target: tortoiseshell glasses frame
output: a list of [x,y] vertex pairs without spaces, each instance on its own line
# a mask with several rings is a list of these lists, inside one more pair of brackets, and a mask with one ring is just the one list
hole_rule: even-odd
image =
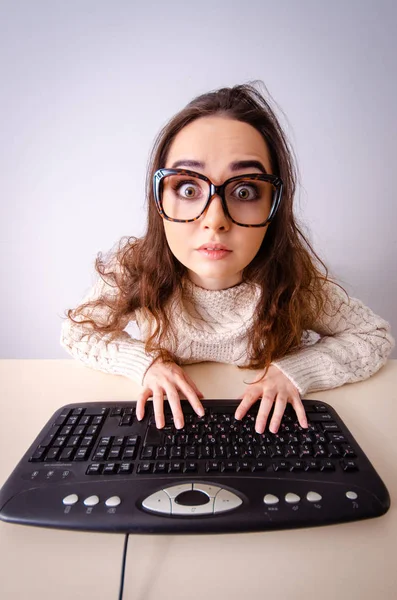
[[[162,218],[169,221],[184,223],[194,222],[199,219],[206,210],[214,196],[219,194],[225,214],[232,222],[240,226],[247,227],[263,227],[271,222],[275,215],[280,204],[282,196],[283,184],[282,180],[278,176],[267,174],[246,174],[235,176],[226,180],[223,184],[218,186],[214,185],[210,179],[204,175],[196,172],[184,169],[169,169],[163,168],[158,170],[154,173],[153,180],[154,197],[157,209]],[[225,187],[230,183],[241,179],[248,180],[256,180],[268,182],[274,186],[275,190],[272,201],[272,205],[268,216],[266,220],[257,224],[248,224],[239,222],[233,219],[230,215],[225,197]],[[203,180],[209,184],[209,196],[200,214],[193,218],[189,219],[178,219],[170,217],[165,213],[162,203],[162,186],[164,178],[171,175],[185,175]]]

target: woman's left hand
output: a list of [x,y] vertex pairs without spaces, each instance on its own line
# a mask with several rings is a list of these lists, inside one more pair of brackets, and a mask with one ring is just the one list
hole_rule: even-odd
[[292,382],[274,365],[271,364],[266,374],[259,382],[257,378],[245,391],[241,398],[241,402],[238,407],[235,413],[235,419],[242,419],[252,405],[261,398],[260,406],[258,411],[255,426],[256,433],[263,433],[265,429],[268,417],[274,403],[273,415],[270,423],[269,428],[272,433],[277,433],[286,407],[287,403],[291,403],[297,415],[299,423],[304,429],[308,427],[306,415],[298,390]]

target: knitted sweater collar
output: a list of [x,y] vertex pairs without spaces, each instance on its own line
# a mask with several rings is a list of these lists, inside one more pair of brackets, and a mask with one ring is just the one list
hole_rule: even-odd
[[253,301],[258,300],[259,290],[258,286],[243,282],[230,288],[219,290],[208,290],[197,285],[189,279],[185,278],[183,282],[183,299],[194,306],[198,310],[217,310],[228,313],[238,310],[241,311],[246,307],[248,312],[252,312],[252,307]]

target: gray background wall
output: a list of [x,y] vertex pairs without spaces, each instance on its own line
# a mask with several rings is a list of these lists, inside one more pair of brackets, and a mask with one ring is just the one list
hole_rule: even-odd
[[261,78],[286,116],[279,113],[299,161],[302,185],[297,198],[297,213],[306,222],[313,245],[345,288],[391,322],[397,334],[397,228],[395,178],[397,167],[397,72],[397,9],[394,1],[250,0],[204,0],[194,3],[172,0],[168,3],[98,0],[12,0],[0,2],[0,223],[1,263],[0,358],[67,358],[58,343],[63,310],[76,305],[95,279],[93,265],[97,251],[107,251],[123,235],[141,235],[144,227],[144,180],[146,163],[152,141],[163,124],[195,95],[222,86]]

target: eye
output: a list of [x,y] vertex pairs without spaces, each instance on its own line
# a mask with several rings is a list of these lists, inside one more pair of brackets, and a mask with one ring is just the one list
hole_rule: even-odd
[[185,199],[197,199],[200,195],[201,189],[199,185],[195,182],[189,181],[180,181],[176,183],[174,189],[179,196]]
[[243,201],[256,200],[259,196],[257,188],[254,184],[240,183],[234,188],[233,194],[238,200]]

